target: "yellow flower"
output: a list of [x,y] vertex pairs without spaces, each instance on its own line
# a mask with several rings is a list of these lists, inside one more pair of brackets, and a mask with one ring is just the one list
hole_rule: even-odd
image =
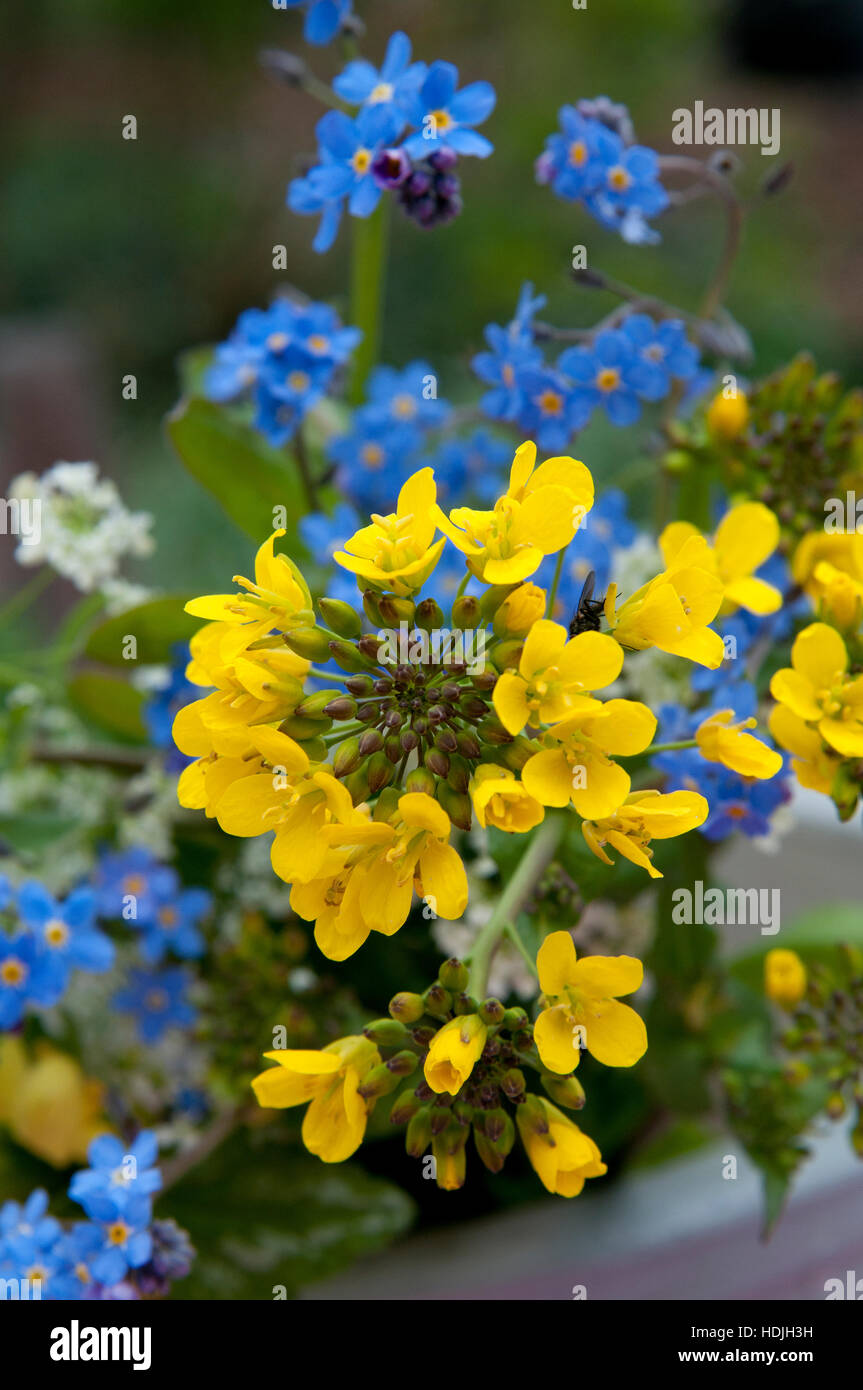
[[768,724],[771,734],[778,744],[792,755],[791,767],[800,785],[829,796],[842,761],[838,755],[827,750],[818,731],[801,719],[786,706],[777,704],[770,713]]
[[863,582],[826,561],[820,561],[815,568],[813,580],[809,587],[810,594],[817,597],[819,617],[829,621],[842,631],[849,634],[859,630],[863,616]]
[[[782,606],[782,594],[775,587],[755,577],[754,572],[774,553],[780,537],[779,523],[773,512],[760,502],[749,501],[731,508],[720,522],[714,537],[713,546],[704,557],[705,566],[713,570],[722,582],[724,590],[723,612],[731,612],[740,607],[760,616],[773,613]],[[674,522],[665,528],[659,541],[667,566],[691,537],[701,535],[689,522]]]
[[613,864],[604,849],[606,843],[632,862],[646,869],[652,879],[663,876],[652,864],[651,840],[669,838],[684,834],[702,824],[709,813],[708,803],[699,793],[681,790],[663,794],[653,789],[631,793],[613,815],[596,821],[582,823],[582,831],[592,852],[606,864]]
[[543,619],[534,624],[525,641],[520,658],[518,672],[506,671],[498,678],[493,694],[495,710],[508,732],[515,736],[528,724],[535,728],[544,723],[556,723],[575,711],[598,709],[601,703],[591,699],[587,692],[611,683],[619,675],[623,662],[623,651],[609,635],[587,631],[567,641],[567,630],[557,623]]
[[801,539],[794,552],[791,563],[792,576],[795,582],[813,598],[818,599],[821,595],[821,588],[817,576],[817,570],[822,563],[828,564],[832,569],[840,571],[856,581],[863,581],[863,534],[856,532],[826,532],[822,530],[813,530]]
[[607,1172],[597,1145],[559,1109],[542,1097],[532,1096],[517,1109],[518,1128],[530,1162],[548,1192],[566,1197],[572,1197],[580,1193],[587,1178],[600,1176]]
[[573,939],[567,931],[555,931],[544,940],[537,955],[537,968],[545,1005],[534,1026],[534,1038],[543,1064],[552,1072],[567,1076],[579,1063],[582,1043],[598,1061],[607,1066],[628,1067],[634,1065],[647,1050],[647,1036],[644,1022],[636,1011],[618,1001],[618,997],[638,990],[644,977],[641,961],[629,956],[610,957],[590,956],[577,960]]
[[450,1191],[457,1190],[463,1186],[466,1174],[466,1151],[467,1127],[451,1123],[442,1133],[433,1135],[431,1141],[432,1151],[435,1161],[435,1175],[437,1186],[444,1190]]
[[315,920],[315,939],[323,954],[334,960],[345,960],[363,944],[372,930],[391,936],[400,929],[409,914],[413,892],[430,903],[438,916],[452,921],[461,917],[468,900],[467,876],[458,852],[448,843],[452,824],[442,807],[426,793],[403,793],[390,820],[369,820],[358,813],[327,825],[320,833],[323,854],[315,877],[306,875],[294,885],[290,898],[292,909],[306,920]]
[[346,542],[344,551],[335,551],[334,558],[341,566],[367,581],[369,586],[400,596],[407,596],[421,589],[437,563],[445,545],[445,538],[434,541],[439,515],[433,469],[423,468],[412,475],[400,489],[396,513],[383,516],[373,513],[370,525],[361,529]]
[[640,650],[652,647],[687,658],[712,669],[718,668],[725,656],[722,637],[708,626],[718,613],[724,594],[722,582],[714,571],[707,542],[696,533],[686,540],[660,574],[632,594],[617,608],[617,584],[611,584],[606,595],[605,614],[615,639],[624,647]]
[[707,760],[717,762],[747,778],[766,779],[774,777],[782,767],[782,756],[744,730],[758,726],[754,717],[734,723],[734,710],[726,709],[713,713],[698,726],[695,735],[700,753]]
[[280,1064],[259,1074],[251,1083],[258,1102],[262,1107],[285,1108],[310,1102],[302,1126],[302,1140],[307,1149],[325,1162],[340,1162],[350,1157],[361,1144],[374,1102],[363,1099],[358,1090],[368,1072],[382,1060],[373,1043],[361,1036],[349,1036],[330,1044],[321,1051],[282,1050],[265,1053],[265,1057]]
[[650,744],[656,729],[657,719],[643,703],[615,698],[584,713],[578,713],[549,729],[545,738],[546,746],[532,756],[522,769],[522,782],[529,793],[545,806],[562,807],[572,803],[579,815],[591,819],[609,815],[624,801],[630,790],[630,775],[610,759],[609,754],[630,755],[640,753]]
[[828,746],[844,757],[863,756],[863,677],[848,676],[848,655],[842,636],[832,627],[816,621],[799,633],[792,647],[792,668],[783,668],[775,673],[770,682],[771,695],[807,725],[814,725]]
[[546,605],[546,591],[534,583],[522,583],[506,597],[495,612],[493,620],[493,631],[497,637],[513,637],[527,634],[535,622],[544,616]]
[[529,441],[518,447],[512,464],[508,489],[490,512],[457,507],[448,518],[439,510],[437,525],[465,555],[470,571],[490,585],[518,583],[534,574],[545,555],[553,554],[568,545],[594,501],[593,477],[583,463],[568,457],[551,458],[535,469],[536,445]]
[[429,1087],[438,1094],[447,1093],[456,1096],[469,1077],[475,1064],[481,1056],[486,1043],[487,1026],[477,1014],[467,1014],[455,1017],[438,1030],[431,1042],[424,1066],[425,1079]]
[[5,1123],[15,1142],[59,1169],[85,1160],[89,1143],[107,1127],[102,1115],[104,1088],[98,1081],[87,1078],[76,1061],[47,1043],[38,1044],[33,1054],[28,1054],[20,1037],[8,1036],[0,1040],[0,1122]]
[[716,395],[707,410],[706,419],[709,432],[717,439],[728,441],[735,439],[743,432],[747,422],[749,413],[746,395],[739,388],[733,395],[727,396],[723,390]]
[[807,985],[807,972],[804,964],[798,955],[792,950],[776,948],[768,951],[765,957],[765,991],[770,1000],[792,1009],[805,996]]
[[544,819],[544,811],[542,805],[515,776],[511,770],[492,764],[481,764],[476,768],[470,789],[474,810],[481,827],[493,826],[504,831],[522,833],[528,831]]
[[243,642],[247,644],[267,634],[275,627],[285,630],[314,624],[313,606],[308,586],[296,565],[285,554],[274,555],[275,540],[286,534],[284,529],[277,529],[260,547],[256,556],[254,582],[237,575],[233,579],[246,593],[213,595],[195,599],[186,604],[185,611],[197,617],[243,627]]

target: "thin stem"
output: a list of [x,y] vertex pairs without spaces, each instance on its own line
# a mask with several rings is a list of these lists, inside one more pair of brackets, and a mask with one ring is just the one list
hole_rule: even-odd
[[22,586],[0,610],[0,623],[5,624],[15,620],[35,602],[56,578],[55,572],[47,566],[43,566],[25,582]]
[[237,1127],[242,1117],[242,1107],[237,1106],[220,1115],[191,1148],[178,1154],[163,1165],[162,1192],[173,1186],[195,1167],[209,1157],[230,1135]]
[[514,923],[508,922],[504,928],[504,936],[515,946],[534,978],[539,979],[536,964],[527,949]]
[[353,325],[362,331],[363,337],[354,354],[349,390],[349,400],[354,407],[362,403],[367,377],[379,358],[388,243],[389,198],[382,197],[375,211],[366,219],[353,219],[353,243],[351,285],[351,315]]
[[697,747],[697,739],[690,739],[652,745],[643,751],[645,756],[668,751],[677,751]]
[[145,752],[119,747],[89,748],[60,747],[56,748],[36,744],[30,751],[30,756],[34,761],[48,763],[114,767],[124,769],[145,767],[154,755],[153,749]]
[[707,286],[700,309],[700,318],[711,319],[724,298],[733,266],[740,248],[744,216],[744,207],[736,191],[723,174],[700,161],[689,156],[661,156],[659,162],[661,172],[680,172],[693,174],[695,179],[707,185],[724,202],[727,215],[726,236],[719,262],[713,276]]
[[568,549],[568,545],[563,547],[558,554],[552,583],[547,600],[546,617],[550,618],[553,617],[555,603],[562,573],[565,556]]
[[297,462],[309,510],[313,512],[319,510],[319,505],[316,484],[313,477],[305,439],[302,427],[300,427],[295,438],[295,449]]
[[484,998],[492,956],[507,926],[516,919],[535,884],[554,856],[565,826],[565,817],[551,812],[537,830],[504,890],[492,915],[479,932],[472,949],[468,992],[479,999]]

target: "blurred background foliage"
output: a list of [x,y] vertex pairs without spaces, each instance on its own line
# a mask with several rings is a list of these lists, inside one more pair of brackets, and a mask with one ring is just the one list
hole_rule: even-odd
[[[0,249],[3,328],[25,328],[34,351],[6,384],[4,406],[25,369],[39,377],[42,336],[59,330],[92,367],[81,389],[93,394],[74,427],[46,398],[40,431],[6,427],[4,473],[49,466],[56,456],[97,457],[133,504],[156,512],[159,549],[139,571],[143,580],[177,592],[221,581],[227,545],[238,564],[243,547],[220,510],[179,467],[159,425],[178,395],[175,359],[187,347],[223,338],[240,312],[290,283],[347,311],[348,232],[325,258],[311,251],[312,220],[292,216],[283,204],[286,184],[314,145],[313,126],[321,111],[308,96],[280,87],[257,67],[262,45],[297,49],[327,79],[343,65],[338,48],[306,49],[296,15],[273,11],[267,0],[238,5],[232,0],[80,0],[65,8],[35,0],[3,10],[0,43],[6,54],[7,161]],[[499,101],[488,128],[496,154],[465,171],[465,213],[451,228],[429,235],[396,214],[384,344],[385,360],[398,364],[423,355],[439,372],[442,394],[462,400],[476,392],[467,366],[488,321],[505,322],[525,278],[549,296],[548,319],[586,325],[611,307],[610,298],[574,287],[568,275],[572,244],[586,243],[590,264],[691,308],[719,250],[722,219],[711,200],[698,201],[662,219],[659,248],[628,247],[534,182],[532,166],[563,102],[603,93],[629,103],[641,141],[671,153],[672,110],[693,104],[780,108],[782,147],[776,162],[745,149],[741,185],[753,191],[770,166],[792,158],[796,176],[783,196],[760,204],[751,220],[728,303],[756,343],[755,372],[771,369],[806,343],[822,364],[854,374],[863,355],[863,250],[848,211],[863,195],[863,167],[854,155],[860,109],[863,21],[855,0],[702,0],[604,0],[574,12],[568,0],[488,0],[432,5],[426,0],[371,0],[358,8],[369,29],[363,51],[379,61],[388,35],[398,26],[410,33],[417,58],[454,60],[465,80],[490,79]],[[584,435],[581,451],[601,481],[617,475],[636,457],[636,435],[597,423]],[[129,372],[138,378],[138,401],[123,401],[120,380]],[[289,271],[272,270],[272,247],[287,245]],[[138,117],[138,141],[120,138],[125,114]]]

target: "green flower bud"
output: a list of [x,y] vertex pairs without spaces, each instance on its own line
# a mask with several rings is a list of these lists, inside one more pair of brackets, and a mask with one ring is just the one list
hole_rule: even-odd
[[390,1111],[390,1123],[396,1125],[406,1125],[416,1115],[422,1103],[411,1088],[406,1088],[395,1100]]
[[528,1024],[529,1020],[527,1013],[523,1008],[517,1006],[506,1009],[503,1019],[503,1027],[509,1031],[516,1031]]
[[395,1090],[399,1084],[401,1078],[389,1067],[388,1063],[382,1062],[370,1070],[363,1079],[362,1084],[357,1087],[358,1094],[368,1100],[375,1100]]
[[452,822],[458,829],[469,830],[472,823],[472,804],[469,796],[465,793],[456,792],[445,782],[440,782],[437,789],[437,798]]
[[424,767],[419,767],[409,772],[405,781],[406,790],[410,792],[422,792],[431,796],[435,795],[436,782],[434,776]]
[[523,1072],[516,1068],[512,1068],[506,1072],[501,1081],[501,1087],[508,1098],[513,1099],[523,1094],[525,1090],[525,1078]]
[[363,1027],[363,1034],[377,1045],[388,1047],[398,1047],[408,1041],[409,1037],[408,1031],[404,1024],[394,1017],[377,1019]]
[[324,707],[323,713],[328,717],[341,722],[355,719],[357,711],[357,701],[352,697],[346,694],[340,694]]
[[410,1075],[415,1071],[418,1062],[418,1058],[415,1052],[405,1049],[398,1052],[385,1063],[386,1066],[393,1075],[400,1078]]
[[488,714],[477,726],[477,731],[480,737],[495,747],[513,742],[513,737],[505,728],[496,715]]
[[302,742],[325,734],[331,731],[334,722],[330,719],[323,717],[309,717],[301,715],[292,715],[283,720],[279,726],[280,730],[296,740]]
[[467,792],[470,784],[470,768],[465,759],[459,756],[451,756],[449,773],[447,779],[447,784],[454,792],[463,794]]
[[492,586],[486,590],[481,599],[481,611],[483,619],[487,621],[491,619],[505,598],[519,586],[518,584]]
[[416,607],[413,599],[386,594],[378,597],[378,605],[384,621],[383,626],[392,627],[398,627],[401,622],[406,622],[410,628],[414,622]]
[[290,650],[296,654],[310,661],[324,661],[329,660],[330,654],[328,637],[321,629],[314,627],[300,627],[283,634],[283,640]]
[[370,794],[367,764],[363,764],[357,769],[344,779],[344,784],[351,796],[354,805],[357,806],[366,801]]
[[425,1012],[425,1002],[420,994],[408,992],[398,992],[391,1000],[388,1006],[389,1012],[392,1018],[407,1024],[415,1022],[422,1018]]
[[488,1139],[486,1135],[474,1125],[473,1134],[475,1147],[478,1155],[484,1166],[491,1172],[495,1174],[499,1173],[504,1167],[506,1155]]
[[505,745],[500,753],[496,754],[497,759],[507,768],[518,773],[529,759],[538,751],[536,742],[519,734],[511,744]]
[[425,1104],[409,1120],[406,1133],[406,1150],[409,1156],[416,1158],[421,1157],[428,1147],[431,1140],[431,1106]]
[[481,617],[481,607],[479,599],[472,595],[465,594],[456,598],[451,608],[451,623],[453,627],[464,631],[476,628],[479,624]]
[[468,729],[462,729],[457,736],[457,744],[460,755],[465,759],[474,760],[479,756],[481,748],[480,742],[473,731]]
[[448,775],[449,767],[449,758],[442,750],[432,747],[425,755],[425,764],[429,771],[440,777],[444,778]]
[[584,1106],[586,1097],[583,1087],[574,1075],[562,1077],[550,1073],[542,1072],[540,1078],[542,1086],[555,1104],[571,1109],[580,1109]]
[[430,633],[444,626],[444,614],[438,603],[432,598],[426,598],[417,605],[414,620],[416,627],[423,631]]
[[519,663],[524,646],[524,638],[512,638],[497,645],[494,650],[493,657],[494,665],[497,671],[502,672],[508,669],[517,668]]
[[477,1014],[479,1009],[479,1004],[475,997],[465,992],[455,995],[453,1002],[453,1010],[455,1014],[460,1015]]
[[354,638],[359,637],[362,631],[362,622],[360,616],[353,607],[344,601],[328,597],[324,597],[318,600],[318,606],[327,626],[339,636],[346,638]]
[[325,714],[327,705],[334,700],[344,698],[341,691],[337,689],[317,691],[308,695],[296,708],[295,715],[311,718],[329,717]]
[[444,1019],[448,1018],[452,1005],[452,996],[441,984],[435,983],[423,992],[423,997],[425,1012],[434,1017]]
[[329,751],[326,743],[322,737],[317,736],[311,739],[303,739],[302,744],[303,748],[311,762],[323,762],[327,760],[328,752]]
[[351,673],[359,673],[375,669],[375,664],[373,660],[365,655],[349,642],[343,639],[331,640],[328,644],[328,656],[334,660],[341,670]]
[[469,971],[466,965],[456,958],[450,958],[441,965],[439,972],[438,979],[445,989],[455,993],[461,993],[466,989],[469,978]]
[[336,748],[333,760],[333,769],[337,778],[345,777],[354,772],[361,766],[362,758],[359,747],[359,738],[355,736],[346,740]]
[[367,618],[376,630],[386,626],[379,604],[380,595],[373,590],[369,589],[362,594],[363,608]]
[[346,689],[353,695],[361,698],[372,695],[374,691],[374,680],[369,674],[357,674],[349,677],[345,682]]
[[387,757],[385,752],[381,751],[374,754],[369,760],[367,772],[370,792],[374,795],[381,791],[392,781],[394,774],[393,765]]
[[479,1009],[479,1014],[485,1023],[492,1025],[497,1025],[501,1023],[504,1017],[505,1012],[504,1007],[498,999],[491,997],[482,1002]]

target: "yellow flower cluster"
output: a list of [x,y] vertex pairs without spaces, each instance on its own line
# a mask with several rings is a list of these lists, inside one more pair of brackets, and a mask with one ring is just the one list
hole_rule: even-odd
[[[345,960],[374,932],[391,935],[405,923],[416,892],[441,918],[460,918],[468,899],[467,877],[450,835],[477,823],[524,834],[543,821],[547,808],[573,807],[592,852],[609,864],[608,846],[656,876],[650,842],[687,832],[706,820],[708,803],[695,791],[632,791],[631,777],[617,759],[644,754],[655,734],[656,716],[640,701],[596,696],[620,676],[626,649],[657,648],[714,668],[723,659],[723,640],[709,625],[718,614],[741,604],[759,613],[773,610],[779,595],[751,574],[775,545],[776,519],[760,504],[743,504],[726,515],[712,543],[688,526],[674,523],[661,537],[664,571],[621,602],[613,584],[605,601],[606,633],[576,615],[570,631],[547,618],[548,597],[531,579],[544,558],[566,548],[594,504],[589,469],[573,458],[553,458],[537,466],[535,445],[526,442],[515,453],[507,490],[491,510],[440,510],[432,469],[423,467],[403,484],[394,514],[374,517],[335,553],[336,562],[356,576],[361,599],[356,608],[325,596],[316,604],[297,565],[274,549],[278,530],[258,550],[254,580],[235,577],[238,592],[195,599],[186,611],[207,621],[192,640],[189,679],[210,691],[180,711],[173,726],[176,745],[193,760],[179,779],[180,804],[204,811],[232,836],[272,835],[273,871],[292,886],[291,907],[314,925],[318,947],[332,960]],[[702,753],[754,776],[773,776],[779,759],[735,724],[728,710],[698,731]],[[481,581],[482,597],[460,591],[447,628],[438,602],[421,594],[448,541],[464,554],[467,581]],[[328,663],[333,689],[307,688],[313,661]],[[469,632],[484,639],[468,652],[439,642]]]
[[[367,1025],[363,1035],[343,1038],[320,1051],[274,1051],[264,1055],[279,1065],[260,1074],[251,1084],[261,1106],[279,1108],[308,1104],[301,1131],[306,1148],[326,1162],[341,1162],[358,1149],[375,1104],[421,1066],[420,1085],[413,1079],[391,1106],[390,1121],[407,1124],[407,1152],[418,1158],[431,1148],[438,1186],[454,1191],[465,1181],[467,1141],[472,1129],[477,1154],[490,1172],[500,1171],[513,1145],[517,1129],[529,1159],[547,1190],[569,1198],[580,1192],[586,1179],[606,1172],[597,1145],[558,1108],[582,1108],[585,1094],[574,1075],[584,1048],[604,1066],[631,1067],[646,1053],[647,1033],[640,1015],[618,998],[638,990],[643,980],[642,962],[629,956],[577,958],[571,934],[556,930],[543,941],[536,962],[542,996],[538,1018],[532,1025],[523,1009],[507,1009],[493,997],[481,1003],[464,991],[469,979],[467,968],[456,959],[444,963],[438,981],[422,995],[399,994],[390,1002],[390,1017]],[[534,1069],[551,1100],[527,1090],[524,1067]],[[515,1125],[505,1103],[515,1106]],[[381,1050],[395,1053],[383,1062]]]

